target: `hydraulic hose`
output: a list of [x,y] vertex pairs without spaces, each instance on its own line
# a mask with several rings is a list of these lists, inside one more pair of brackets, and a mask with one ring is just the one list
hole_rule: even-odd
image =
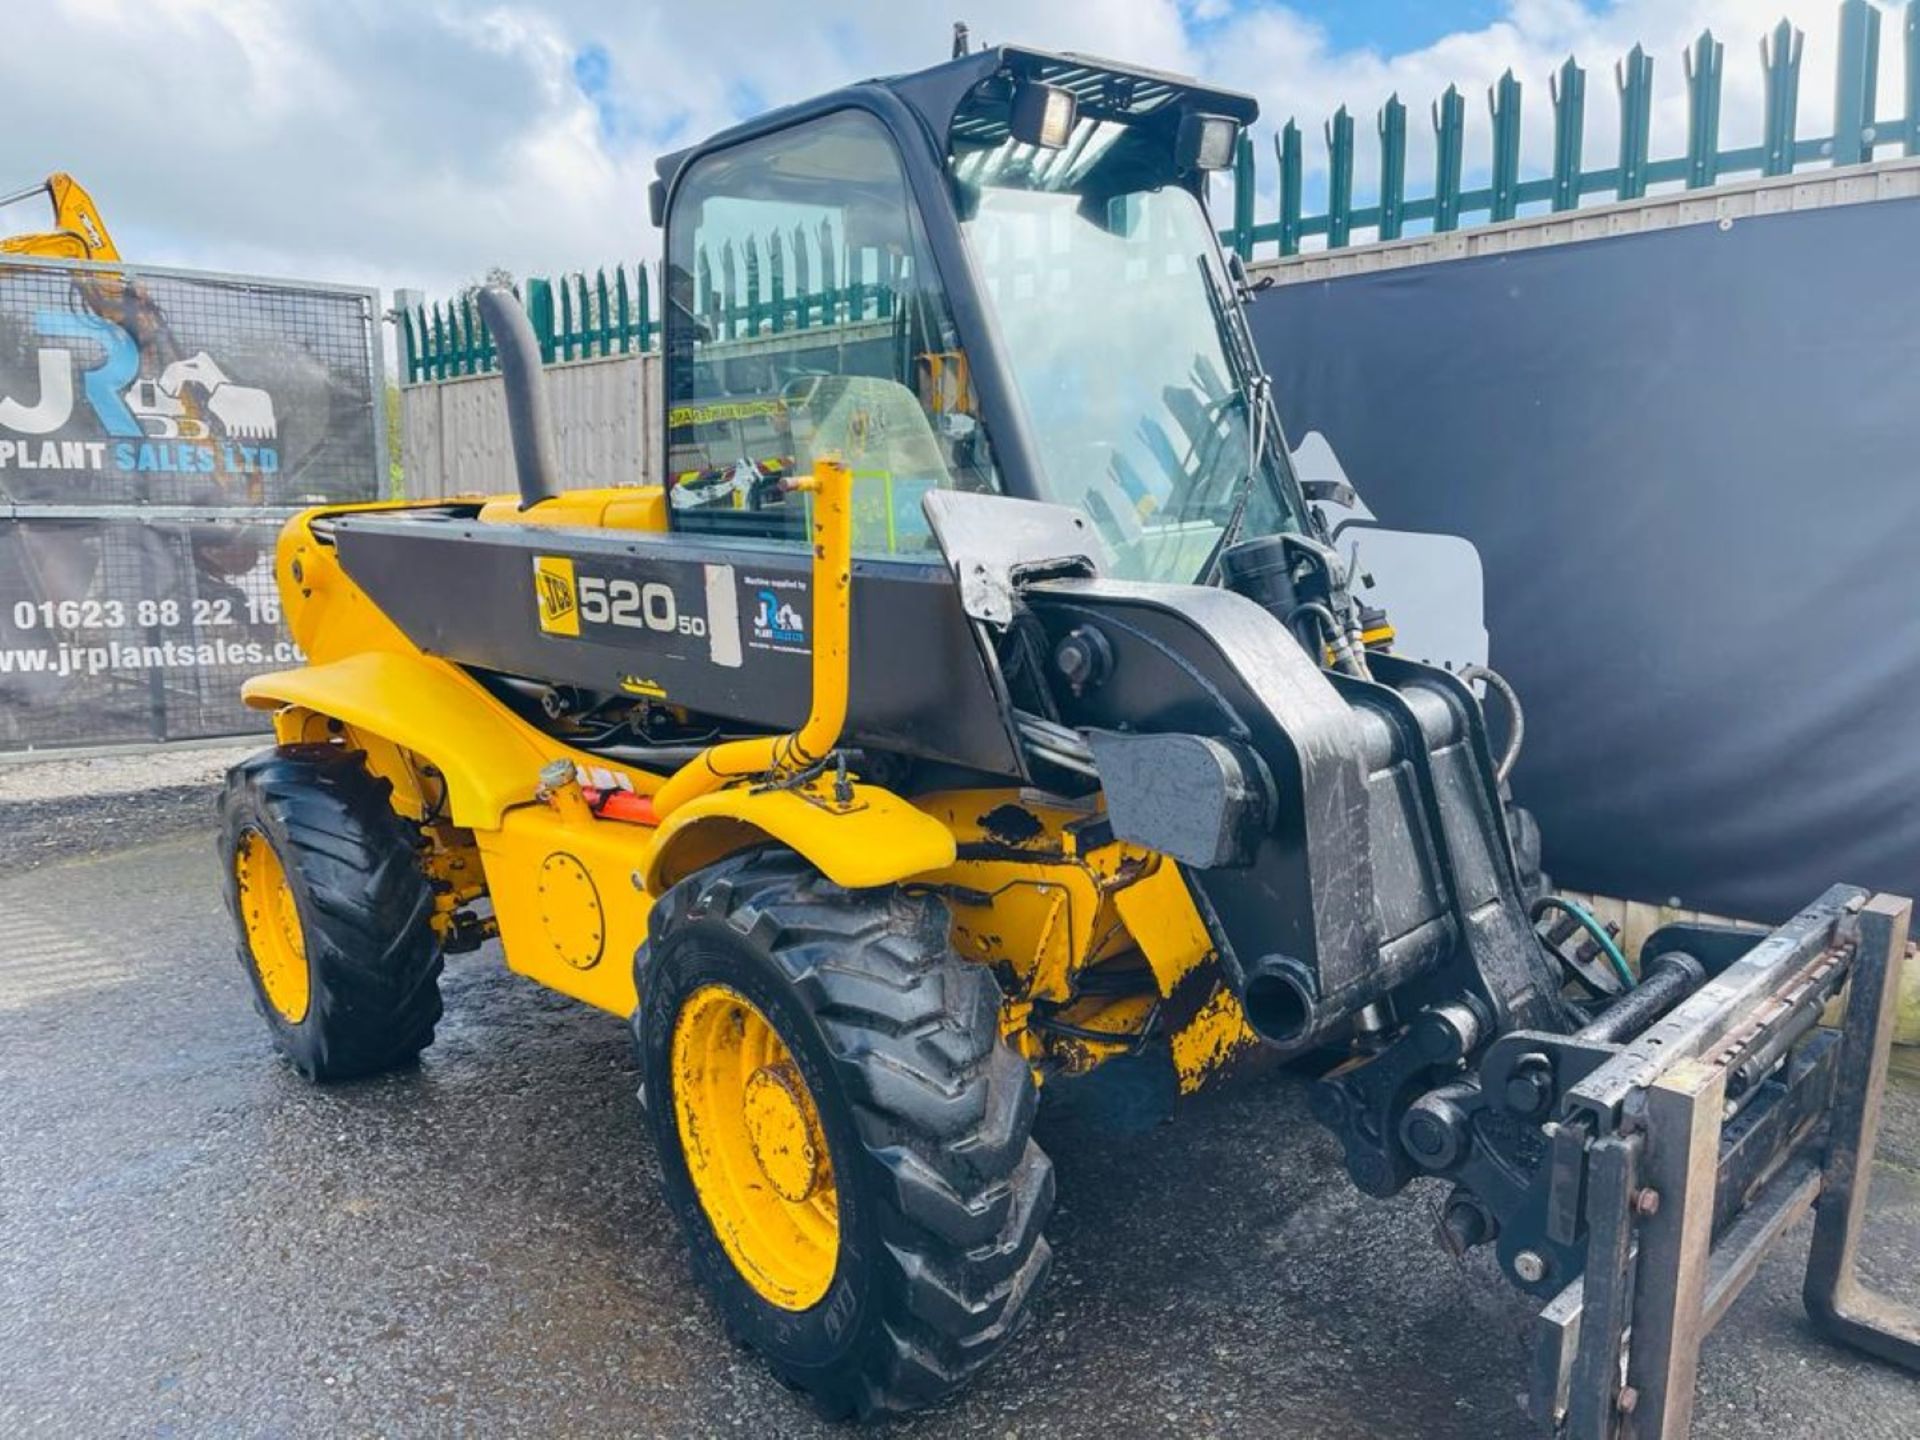
[[1529,909],[1529,918],[1537,922],[1541,915],[1549,909],[1557,909],[1570,916],[1591,936],[1606,955],[1611,966],[1626,989],[1632,990],[1637,982],[1623,953],[1606,929],[1591,912],[1577,902],[1562,896],[1546,895],[1536,900]]
[[1357,649],[1349,632],[1328,606],[1317,601],[1303,604],[1295,608],[1287,617],[1289,625],[1297,617],[1305,615],[1315,618],[1326,633],[1326,642],[1334,657],[1336,666],[1347,673],[1362,679],[1372,679],[1361,649]]
[[1510,683],[1490,667],[1470,663],[1456,672],[1461,681],[1482,680],[1501,694],[1508,711],[1510,732],[1505,750],[1496,767],[1496,780],[1502,784],[1506,782],[1520,755],[1525,733],[1525,715],[1517,693]]
[[653,796],[655,813],[663,820],[684,804],[736,780],[771,773],[784,778],[806,770],[829,757],[844,728],[848,708],[851,594],[851,471],[837,459],[817,460],[812,476],[792,482],[789,489],[813,495],[812,699],[808,718],[798,732],[732,741],[712,747],[676,771]]

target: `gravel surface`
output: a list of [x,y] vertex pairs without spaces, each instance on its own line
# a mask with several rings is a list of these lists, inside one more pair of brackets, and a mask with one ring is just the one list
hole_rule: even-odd
[[[316,1090],[275,1059],[251,1007],[218,896],[210,825],[189,831],[39,868],[0,861],[0,1426],[1,1437],[272,1435],[840,1436],[727,1342],[691,1285],[639,1124],[625,1027],[507,974],[492,948],[452,963],[440,1036],[417,1070],[368,1083]],[[1455,1265],[1432,1244],[1429,1192],[1370,1202],[1352,1190],[1292,1077],[1276,1074],[1205,1094],[1151,1134],[1116,1138],[1057,1106],[1043,1112],[1041,1137],[1059,1167],[1055,1273],[1030,1334],[950,1407],[887,1432],[916,1437],[1134,1436],[1520,1437],[1528,1309],[1478,1255]],[[1816,1341],[1798,1304],[1805,1226],[1771,1257],[1707,1350],[1696,1435],[1907,1439],[1920,1432],[1920,1383]],[[1920,1301],[1920,1086],[1891,1095],[1866,1263],[1889,1288]]]
[[97,853],[139,840],[206,826],[225,771],[270,741],[262,736],[213,746],[193,745],[151,753],[98,755],[81,758],[19,758],[0,765],[0,869],[31,869],[66,858]]
[[190,744],[151,752],[103,754],[67,759],[56,753],[8,758],[0,767],[0,806],[88,796],[115,796],[137,791],[216,784],[229,767],[272,742],[270,735],[263,735],[211,745]]

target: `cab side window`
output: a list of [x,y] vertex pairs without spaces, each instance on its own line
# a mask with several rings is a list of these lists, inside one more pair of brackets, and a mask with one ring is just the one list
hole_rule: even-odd
[[804,541],[807,531],[806,496],[789,493],[782,482],[811,471],[816,456],[838,455],[853,471],[855,552],[909,558],[935,552],[920,503],[929,488],[998,489],[988,437],[977,415],[968,369],[894,143],[878,120],[850,109],[708,156],[688,170],[675,197],[667,276],[667,479],[675,529]]

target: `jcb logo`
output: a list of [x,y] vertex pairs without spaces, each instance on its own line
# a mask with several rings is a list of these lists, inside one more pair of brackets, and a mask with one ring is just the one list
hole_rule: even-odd
[[535,558],[535,591],[540,628],[544,633],[579,638],[584,626],[607,626],[699,638],[709,634],[705,617],[684,612],[670,583],[576,574],[575,562],[568,557],[539,556]]
[[536,556],[534,560],[534,582],[540,630],[545,633],[575,637],[580,635],[580,618],[573,560],[566,557]]
[[574,595],[570,582],[562,576],[554,573],[541,574],[542,602],[550,618],[557,620],[563,617],[574,608]]

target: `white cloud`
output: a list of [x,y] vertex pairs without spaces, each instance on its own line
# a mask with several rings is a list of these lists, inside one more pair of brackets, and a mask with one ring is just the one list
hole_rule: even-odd
[[[376,0],[43,0],[10,6],[0,58],[0,123],[15,181],[66,168],[90,184],[129,255],[153,261],[444,291],[498,263],[525,274],[602,264],[655,251],[644,202],[654,156],[734,121],[745,107],[781,104],[866,75],[919,68],[946,55],[947,9],[828,0],[801,11],[765,0],[607,5],[601,0],[392,3]],[[1723,132],[1729,142],[1757,139],[1761,104],[1757,45],[1784,0],[1512,0],[1504,20],[1403,54],[1337,49],[1300,9],[1217,0],[969,0],[973,36],[1084,50],[1210,77],[1258,94],[1267,115],[1260,138],[1289,113],[1300,117],[1317,164],[1320,120],[1342,102],[1354,110],[1362,159],[1362,204],[1371,197],[1374,110],[1395,89],[1410,106],[1410,192],[1421,193],[1432,174],[1427,105],[1453,80],[1469,98],[1469,167],[1485,164],[1486,86],[1510,65],[1526,86],[1526,171],[1544,170],[1551,129],[1546,77],[1571,50],[1588,65],[1588,165],[1604,162],[1616,130],[1611,62],[1638,38],[1656,58],[1655,153],[1677,153],[1685,133],[1681,50],[1707,24],[1727,42]],[[1808,35],[1802,81],[1802,133],[1824,133],[1830,116],[1836,25],[1833,0],[1798,4]],[[1882,113],[1899,107],[1897,16],[1883,35]],[[573,61],[589,45],[606,52],[604,93],[583,94]]]

